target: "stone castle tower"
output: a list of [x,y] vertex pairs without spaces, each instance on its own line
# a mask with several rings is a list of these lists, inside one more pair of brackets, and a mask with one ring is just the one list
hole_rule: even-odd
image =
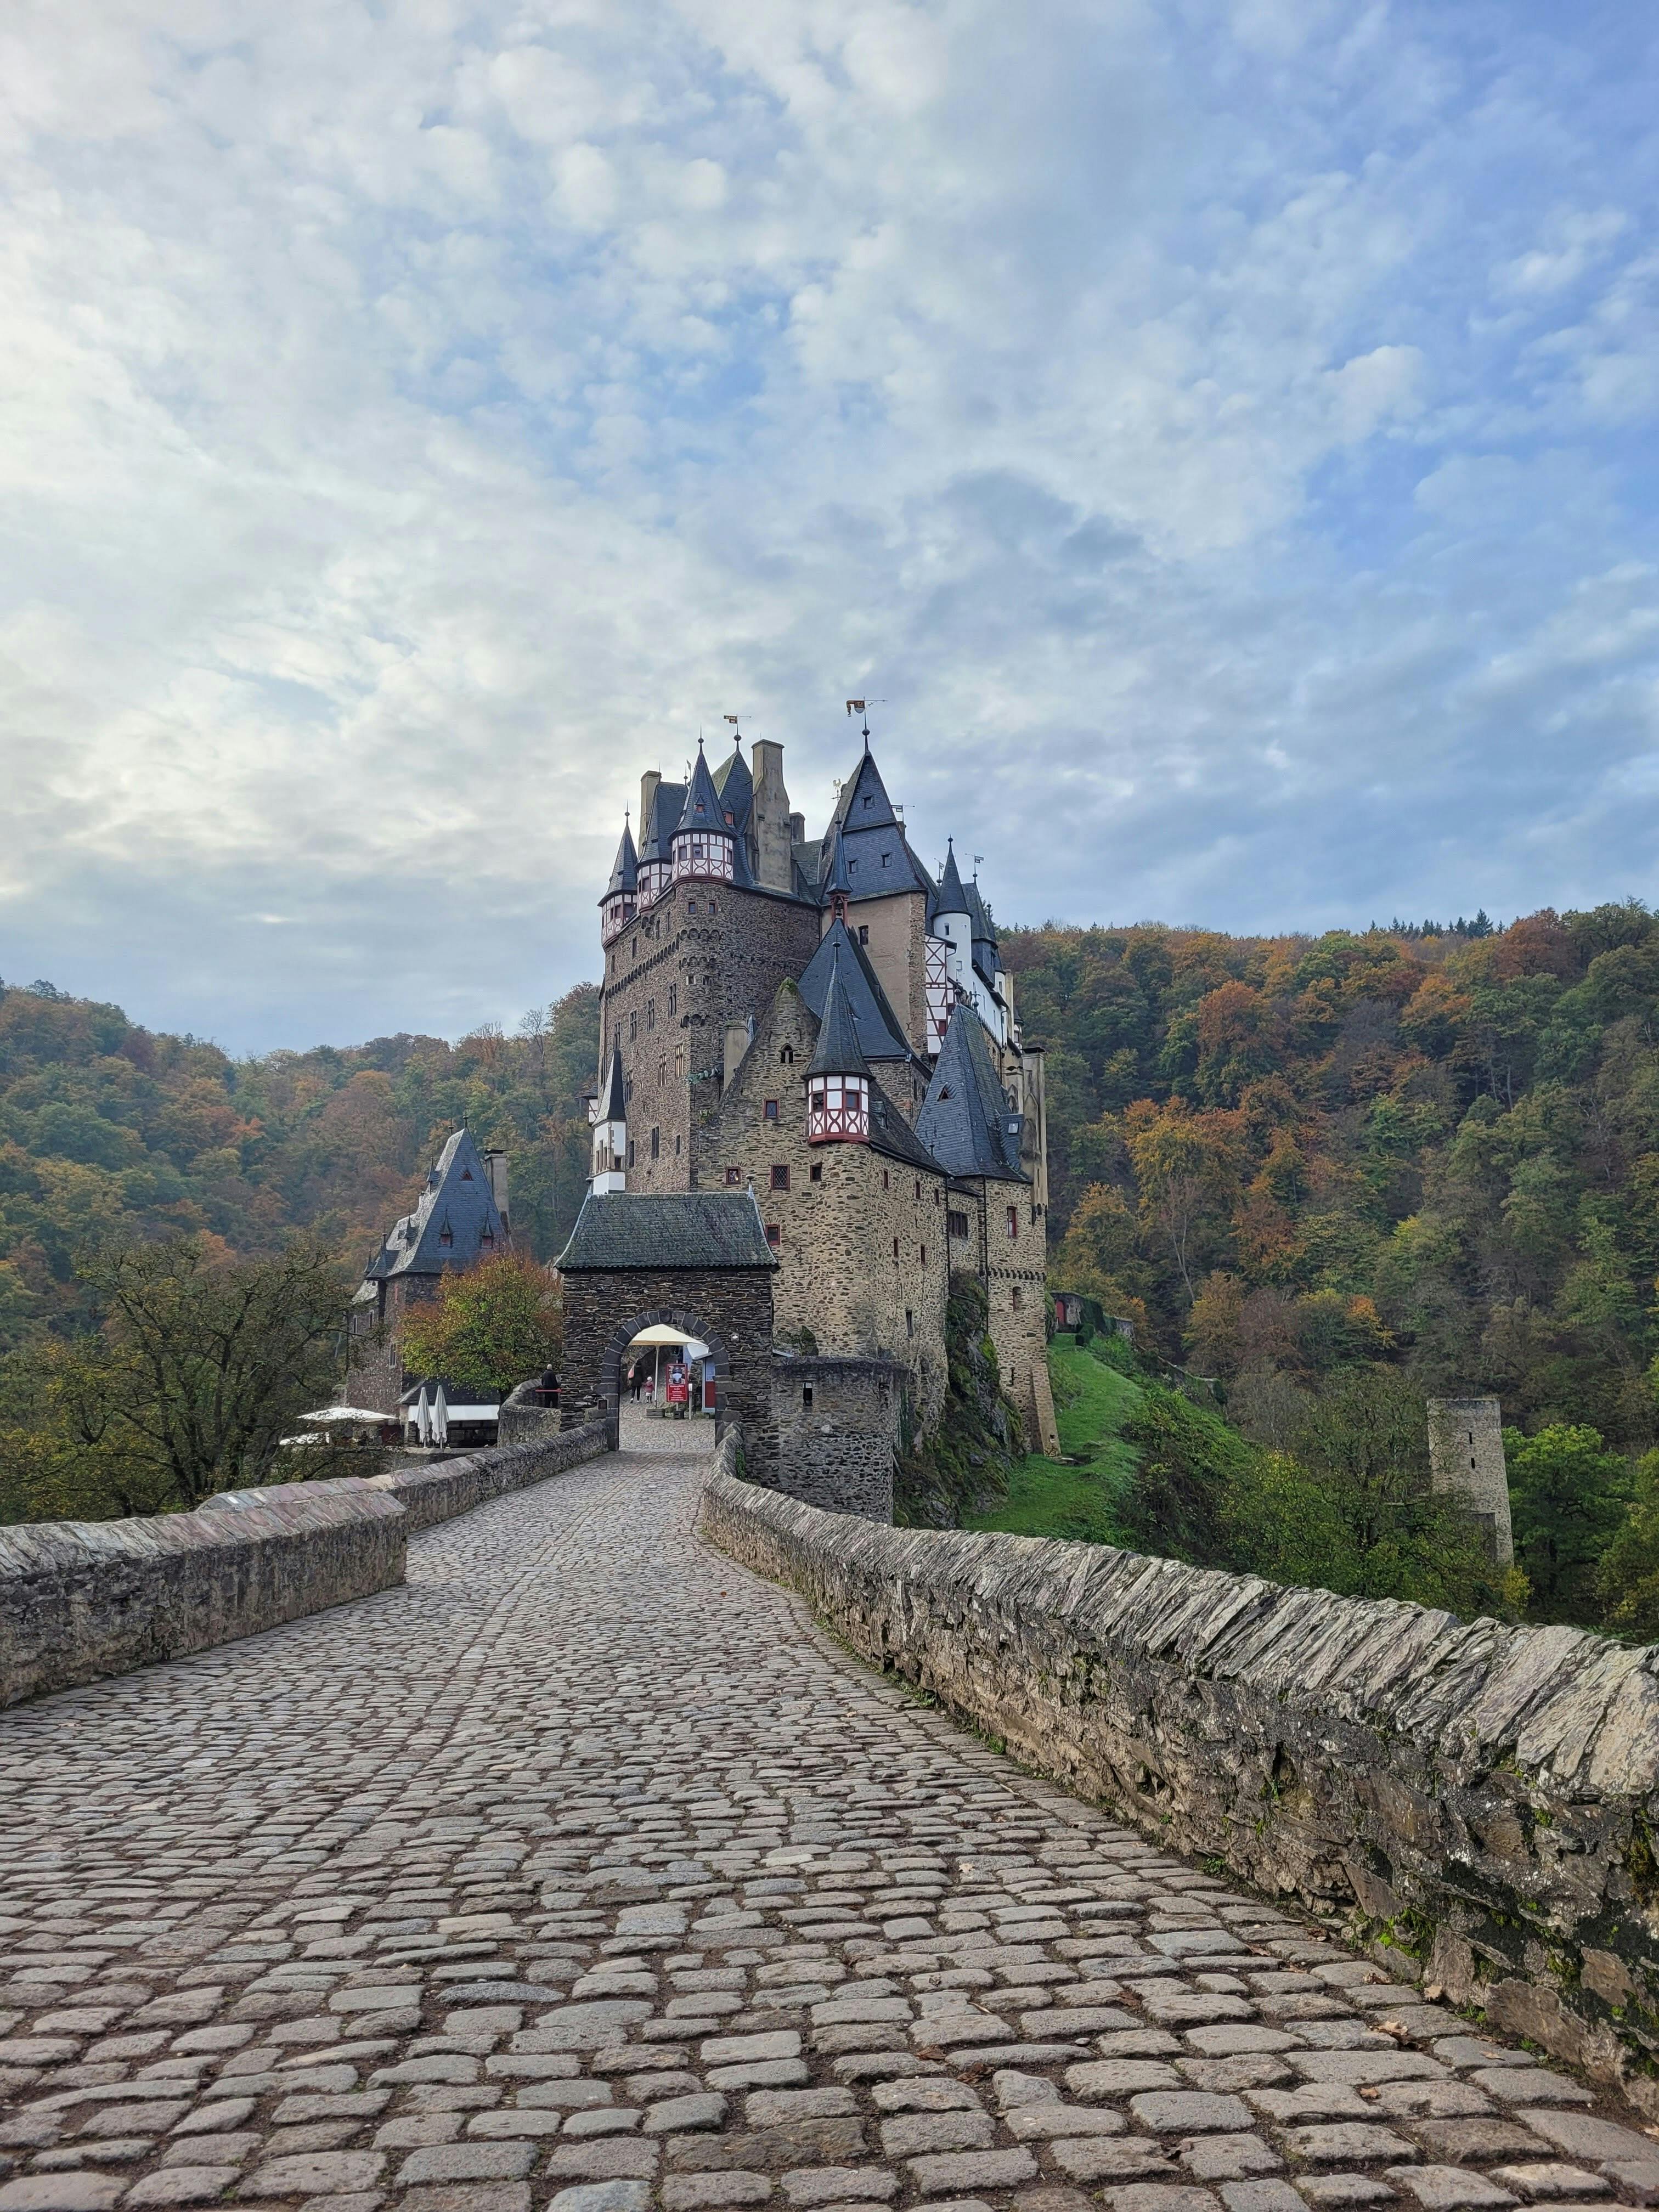
[[641,780],[639,844],[626,826],[600,905],[605,964],[598,1083],[592,1100],[593,1195],[753,1188],[779,1264],[774,1290],[777,1340],[821,1358],[885,1362],[902,1370],[911,1432],[926,1433],[945,1394],[945,1304],[951,1273],[965,1268],[985,1284],[1002,1374],[1036,1449],[1057,1447],[1045,1355],[1046,1102],[1041,1049],[1023,1043],[988,908],[950,854],[937,881],[915,854],[870,749],[866,745],[817,838],[790,804],[780,744],[756,742],[748,763],[740,744],[714,769],[700,751],[683,784],[648,771]]
[[1510,1501],[1499,1399],[1491,1396],[1429,1399],[1427,1411],[1432,1483],[1436,1490],[1458,1497],[1482,1529],[1489,1555],[1498,1565],[1512,1565],[1514,1555]]

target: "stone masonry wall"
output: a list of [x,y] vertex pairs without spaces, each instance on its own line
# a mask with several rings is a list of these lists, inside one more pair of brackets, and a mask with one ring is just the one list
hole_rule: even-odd
[[[819,1352],[841,1358],[894,1359],[911,1371],[912,1423],[925,1434],[938,1419],[947,1384],[944,1328],[947,1269],[943,1176],[914,1170],[862,1144],[808,1144],[804,1079],[816,1044],[816,1025],[793,982],[778,991],[727,1091],[702,1180],[705,1187],[753,1186],[763,1219],[780,1231],[774,1290],[774,1332],[781,1343],[809,1330]],[[769,1098],[779,1103],[775,1121],[764,1116]],[[774,1186],[778,1167],[787,1174],[787,1188]]]
[[560,1471],[605,1449],[601,1425],[523,1447],[363,1480],[352,1478],[223,1493],[191,1512],[96,1523],[40,1523],[0,1528],[0,1707],[236,1640],[403,1583],[408,1534]]
[[1342,1911],[1397,1974],[1423,1978],[1504,2027],[1608,2080],[1659,2118],[1659,1650],[1626,1650],[1574,1630],[1468,1623],[1407,1603],[1352,1601],[1091,1546],[999,1534],[898,1530],[823,1514],[717,1473],[703,1495],[702,1531],[736,1560],[793,1588],[869,1662],[901,1674],[1077,1794],[1109,1804],[1170,1849],[1217,1857],[1266,1893],[1292,1893],[1316,1909]]
[[749,1435],[751,1476],[770,1489],[833,1514],[854,1514],[890,1524],[892,1519],[895,1455],[904,1367],[885,1360],[778,1355],[774,1360],[770,1419],[762,1432]]
[[730,1370],[719,1378],[719,1412],[758,1431],[769,1412],[769,1362],[773,1334],[772,1272],[765,1267],[566,1273],[562,1285],[564,1336],[561,1417],[572,1429],[601,1417],[607,1357],[619,1327],[652,1316],[669,1316],[728,1359]]
[[[608,1064],[611,1039],[619,1042],[629,1091],[628,1134],[634,1153],[626,1186],[631,1191],[686,1190],[704,1160],[703,1131],[719,1106],[726,1022],[763,1013],[783,979],[804,969],[818,943],[817,909],[788,899],[689,879],[675,884],[606,951],[600,1074]],[[652,1158],[652,1128],[659,1130],[657,1156]]]

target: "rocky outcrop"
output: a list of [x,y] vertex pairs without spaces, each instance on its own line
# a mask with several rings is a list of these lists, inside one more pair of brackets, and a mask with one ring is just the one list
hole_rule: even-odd
[[1504,1626],[1395,1602],[1364,1602],[1093,1546],[997,1534],[887,1528],[814,1510],[731,1479],[729,1458],[706,1488],[701,1528],[732,1558],[795,1589],[867,1661],[896,1672],[1078,1794],[1110,1804],[1170,1847],[1218,1859],[1260,1888],[1348,1916],[1353,1933],[1395,1966],[1607,2079],[1659,2117],[1659,1650],[1629,1651],[1572,1629]]

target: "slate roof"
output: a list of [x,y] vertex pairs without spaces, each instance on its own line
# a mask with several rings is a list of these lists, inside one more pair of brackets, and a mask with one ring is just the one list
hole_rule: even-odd
[[626,1121],[626,1087],[618,1043],[613,1042],[613,1049],[601,1102],[596,1117],[597,1122],[622,1122]]
[[673,834],[698,830],[724,835],[733,834],[733,826],[726,819],[726,809],[716,789],[700,739],[698,755],[687,790],[684,809]]
[[670,860],[670,841],[684,808],[688,786],[662,782],[658,785],[653,797],[650,819],[642,823],[638,858],[641,861]]
[[842,981],[837,948],[832,951],[832,966],[815,1052],[808,1070],[808,1075],[848,1074],[869,1078],[871,1071],[860,1043],[848,994]]
[[872,1077],[871,1085],[870,1148],[911,1168],[935,1174],[944,1174],[944,1169],[906,1121],[902,1113]]
[[911,1048],[867,956],[845,922],[834,921],[799,981],[801,994],[816,1020],[823,1023],[832,973],[838,973],[848,1000],[859,1044],[867,1061],[911,1058]]
[[611,874],[600,902],[619,894],[633,895],[637,888],[638,858],[627,819]]
[[947,846],[947,859],[938,888],[935,912],[939,915],[971,915],[972,911],[954,856],[953,840]]
[[732,817],[731,825],[739,835],[746,834],[750,826],[753,807],[753,787],[751,773],[740,750],[740,738],[732,753],[712,772],[712,781],[725,810]]
[[978,1014],[963,1000],[953,1010],[928,1091],[917,1116],[916,1133],[941,1166],[951,1176],[1028,1182],[1030,1179],[1018,1163],[1024,1117],[1011,1110],[992,1063]]
[[837,860],[846,867],[848,897],[855,900],[919,890],[932,899],[935,890],[928,872],[909,847],[867,744],[853,778],[842,787],[832,822],[837,851],[826,842],[821,854],[820,900],[827,903],[828,885],[823,878]]
[[704,1192],[586,1195],[568,1243],[554,1264],[563,1273],[686,1268],[775,1268],[779,1263],[768,1242],[753,1190],[742,1193]]
[[432,1274],[473,1266],[483,1255],[506,1249],[506,1232],[493,1199],[483,1163],[469,1131],[464,1126],[451,1135],[433,1169],[414,1210],[397,1222],[365,1270],[365,1282],[407,1274]]

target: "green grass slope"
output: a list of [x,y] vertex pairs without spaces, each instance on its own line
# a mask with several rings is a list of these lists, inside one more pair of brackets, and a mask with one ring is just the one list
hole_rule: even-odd
[[963,1521],[969,1528],[1120,1544],[1119,1505],[1133,1477],[1139,1455],[1118,1433],[1143,1396],[1139,1384],[1061,1334],[1049,1346],[1049,1368],[1062,1452],[1074,1465],[1033,1453],[1015,1465],[1007,1498],[987,1513]]

